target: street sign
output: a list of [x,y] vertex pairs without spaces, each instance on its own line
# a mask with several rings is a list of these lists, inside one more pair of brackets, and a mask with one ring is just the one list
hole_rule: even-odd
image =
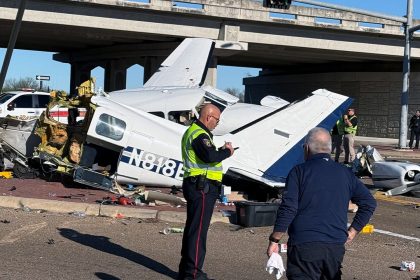
[[49,81],[50,80],[50,76],[40,75],[36,75],[36,80],[40,80],[43,81],[41,80]]

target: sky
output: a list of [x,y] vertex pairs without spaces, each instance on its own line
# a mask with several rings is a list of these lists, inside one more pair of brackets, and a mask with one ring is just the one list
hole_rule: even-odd
[[[43,83],[53,89],[57,89],[69,91],[70,71],[70,65],[68,64],[53,61],[51,52],[45,52],[21,50],[14,50],[7,74],[6,79],[14,78],[17,79],[27,77],[35,77],[37,75],[46,75],[51,77],[51,81]],[[405,16],[408,3],[404,0],[317,0],[321,2],[335,4],[396,16]],[[260,69],[256,68],[232,67],[219,65],[217,76],[217,88],[221,89],[232,88],[236,88],[243,90],[242,80],[244,77],[257,76]],[[143,83],[143,68],[137,65],[129,69],[127,75],[127,88],[134,88],[141,87]],[[101,68],[95,68],[90,75],[97,78],[97,87],[103,87],[103,76],[104,70]],[[413,19],[420,19],[420,0],[413,0],[414,5],[413,10]],[[0,48],[0,63],[3,63],[6,48]],[[292,2],[292,5],[301,5],[300,3]]]

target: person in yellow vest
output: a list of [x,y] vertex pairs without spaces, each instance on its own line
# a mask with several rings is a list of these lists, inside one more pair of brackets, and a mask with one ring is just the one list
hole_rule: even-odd
[[341,148],[343,140],[344,130],[344,122],[342,116],[336,123],[332,130],[331,137],[332,135],[332,150],[335,154],[335,162],[338,162],[340,154],[341,154],[342,150]]
[[355,114],[355,110],[353,108],[349,108],[347,113],[349,114],[343,116],[344,126],[344,132],[343,143],[345,154],[344,163],[347,164],[353,161],[355,157],[355,151],[353,146],[354,144],[354,136],[356,135],[358,123],[358,120]]
[[221,112],[215,105],[207,104],[201,109],[199,119],[194,122],[187,130],[184,134],[182,140],[182,155],[184,167],[184,175],[182,188],[184,196],[187,202],[187,218],[182,239],[181,260],[179,266],[179,271],[177,279],[209,279],[202,269],[206,252],[206,242],[208,229],[216,200],[219,195],[219,188],[221,186],[223,171],[221,162],[233,154],[234,150],[230,142],[225,143],[221,148],[216,148],[213,142],[213,136],[211,132],[218,124]]

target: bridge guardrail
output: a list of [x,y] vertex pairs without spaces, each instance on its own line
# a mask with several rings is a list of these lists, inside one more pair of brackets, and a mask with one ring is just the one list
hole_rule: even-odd
[[[321,8],[315,8],[300,6],[292,6],[287,10],[268,8],[263,7],[261,1],[245,0],[240,1],[232,0],[184,0],[180,1],[164,0],[96,0],[94,2],[90,0],[68,0],[66,1],[85,2],[90,4],[122,6],[126,7],[175,12],[215,17],[228,18],[236,20],[258,21],[289,24],[325,28],[331,28],[364,32],[382,33],[393,35],[403,35],[403,28],[400,22],[350,12]],[[184,3],[187,5],[176,5]]]

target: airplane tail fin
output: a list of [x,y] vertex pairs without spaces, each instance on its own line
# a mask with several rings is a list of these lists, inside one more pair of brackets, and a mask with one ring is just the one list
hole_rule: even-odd
[[[340,117],[351,104],[352,99],[345,96],[322,89],[313,92],[313,95],[301,101],[290,104],[286,107],[280,108],[265,116],[231,132],[232,139],[230,139],[234,145],[239,147],[232,158],[235,162],[235,166],[243,166],[245,170],[253,172],[265,179],[276,182],[284,182],[291,168],[297,164],[303,162],[303,151],[302,146],[305,137],[309,130],[315,127],[323,127],[329,131]],[[247,141],[240,141],[245,138]]]
[[186,87],[192,87],[202,85],[206,76],[209,63],[215,43],[211,39],[197,38],[187,38],[181,43],[161,65],[157,72],[144,84],[144,87],[157,87],[168,86],[175,87],[179,86]]

